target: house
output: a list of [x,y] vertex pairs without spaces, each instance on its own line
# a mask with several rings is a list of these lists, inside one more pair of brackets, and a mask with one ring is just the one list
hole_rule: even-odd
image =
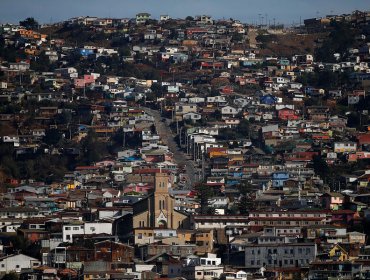
[[344,200],[344,196],[340,193],[336,193],[332,192],[330,193],[326,193],[321,196],[321,198],[322,206],[326,209],[335,210],[342,209]]
[[169,277],[170,278],[176,277],[180,277],[181,275],[182,269],[182,265],[181,261],[172,256],[167,253],[161,253],[161,254],[154,256],[150,258],[145,261],[146,264],[154,265],[156,268],[156,272]]
[[357,151],[357,143],[355,142],[335,142],[334,145],[334,152],[339,153],[353,153]]
[[63,236],[63,242],[68,242],[72,243],[73,241],[73,237],[77,235],[84,235],[105,234],[112,234],[112,223],[104,222],[90,222],[82,223],[84,222],[74,221],[76,222],[64,225],[63,226],[62,230]]
[[283,188],[284,184],[284,182],[290,178],[290,174],[288,172],[280,171],[278,172],[276,172],[272,173],[272,186],[276,188]]
[[190,112],[188,113],[183,114],[182,118],[184,119],[182,120],[187,120],[196,121],[200,120],[202,117],[202,115],[198,113]]
[[221,262],[221,258],[217,258],[215,254],[208,253],[206,257],[201,257],[201,258],[194,256],[188,256],[186,260],[185,266],[183,268],[182,272],[182,276],[190,280],[199,280],[203,279],[206,280],[219,279],[222,273],[224,273],[224,267]]
[[14,271],[18,273],[20,273],[22,269],[29,269],[41,265],[41,261],[35,258],[22,254],[18,254],[16,255],[11,255],[5,256],[0,258],[0,273],[8,273]]
[[273,104],[277,103],[278,99],[274,96],[270,94],[266,94],[266,95],[261,96],[259,101],[260,101],[261,104],[269,105],[273,105]]
[[221,111],[223,118],[227,118],[234,117],[239,113],[239,110],[237,108],[230,106],[224,106],[226,107],[222,107]]
[[283,268],[292,267],[308,267],[309,263],[315,259],[317,252],[316,243],[294,243],[282,244],[276,243],[274,244],[251,244],[245,246],[245,267],[248,269],[257,269],[261,267],[285,267]]
[[136,14],[136,24],[145,24],[147,20],[149,20],[151,16],[149,13],[140,13]]
[[310,263],[309,268],[309,274],[308,279],[329,279],[333,277],[333,276],[337,279],[354,279],[356,275],[360,274],[361,268],[361,263],[354,262],[348,261],[337,261],[315,261]]
[[312,225],[325,225],[328,223],[327,218],[328,214],[326,212],[319,210],[314,210],[300,211],[297,210],[288,212],[280,211],[271,212],[267,211],[251,211],[249,214],[249,221],[248,226],[253,230],[259,230],[265,226],[280,226],[293,227],[302,226],[306,227]]
[[94,248],[95,256],[95,260],[102,260],[110,262],[114,262],[131,263],[133,262],[134,254],[134,249],[133,247],[123,243],[115,242],[108,240],[104,240],[106,241],[102,241],[95,243]]
[[296,120],[300,118],[301,117],[297,114],[295,110],[287,108],[284,108],[278,111],[278,116],[280,120]]
[[160,20],[161,22],[170,20],[171,19],[169,15],[160,15]]
[[183,115],[189,113],[197,113],[198,109],[198,106],[195,104],[180,103],[176,103],[175,108],[175,116],[176,120],[180,120],[180,122],[183,118]]

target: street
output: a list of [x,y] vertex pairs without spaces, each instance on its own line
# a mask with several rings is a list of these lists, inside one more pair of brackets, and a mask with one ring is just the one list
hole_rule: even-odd
[[196,181],[196,171],[192,160],[186,158],[186,154],[181,151],[178,146],[174,139],[175,135],[172,132],[167,121],[163,123],[161,120],[162,118],[159,111],[151,109],[146,107],[142,107],[145,112],[154,117],[154,121],[156,129],[158,134],[161,138],[164,144],[168,146],[170,150],[173,154],[175,163],[176,163],[180,166],[185,166],[186,174],[188,179],[185,185],[187,189],[191,189]]

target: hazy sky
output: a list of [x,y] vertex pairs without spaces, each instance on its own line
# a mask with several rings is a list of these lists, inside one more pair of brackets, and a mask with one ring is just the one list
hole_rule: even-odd
[[249,23],[260,21],[263,15],[265,22],[267,13],[267,19],[273,22],[273,17],[278,22],[282,22],[286,24],[292,24],[293,21],[297,23],[302,19],[334,13],[335,14],[348,13],[354,10],[370,10],[370,0],[181,0],[65,0],[0,0],[0,22],[4,23],[8,22],[15,23],[27,17],[34,17],[41,23],[47,23],[61,21],[75,16],[86,15],[104,17],[132,17],[139,12],[150,12],[154,18],[158,18],[162,14],[167,14],[173,17],[181,17],[205,14],[212,15],[215,19],[224,18],[230,18],[239,19],[244,22]]

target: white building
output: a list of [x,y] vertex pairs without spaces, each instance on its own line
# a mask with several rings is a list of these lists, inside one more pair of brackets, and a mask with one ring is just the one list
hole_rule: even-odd
[[76,235],[84,235],[105,234],[112,234],[112,225],[113,224],[109,223],[88,222],[84,224],[75,224],[63,225],[63,242],[73,242],[73,236]]
[[0,273],[8,273],[14,271],[18,273],[23,269],[28,269],[37,266],[41,265],[41,263],[38,259],[27,256],[23,254],[19,254],[17,255],[10,255],[0,258]]
[[216,254],[208,253],[207,257],[200,258],[195,256],[190,256],[186,259],[186,263],[183,269],[182,276],[188,279],[205,279],[203,280],[219,279],[221,275],[224,271],[224,267],[221,263],[221,258],[217,258]]

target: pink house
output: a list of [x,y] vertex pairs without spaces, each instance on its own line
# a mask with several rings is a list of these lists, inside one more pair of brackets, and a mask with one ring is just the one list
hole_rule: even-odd
[[95,77],[92,75],[86,75],[86,74],[82,77],[84,78],[79,78],[74,80],[74,84],[76,88],[82,88],[91,84],[95,82]]
[[334,210],[338,210],[342,208],[344,200],[344,196],[340,193],[336,193],[332,192],[333,193],[326,193],[321,196],[321,198],[322,206],[327,209]]
[[153,187],[152,185],[139,183],[140,184],[129,184],[123,191],[124,195],[125,194],[132,192],[136,192],[144,194],[147,194],[149,190],[153,189]]
[[83,88],[85,85],[84,79],[75,79],[74,82],[74,86],[77,88]]

